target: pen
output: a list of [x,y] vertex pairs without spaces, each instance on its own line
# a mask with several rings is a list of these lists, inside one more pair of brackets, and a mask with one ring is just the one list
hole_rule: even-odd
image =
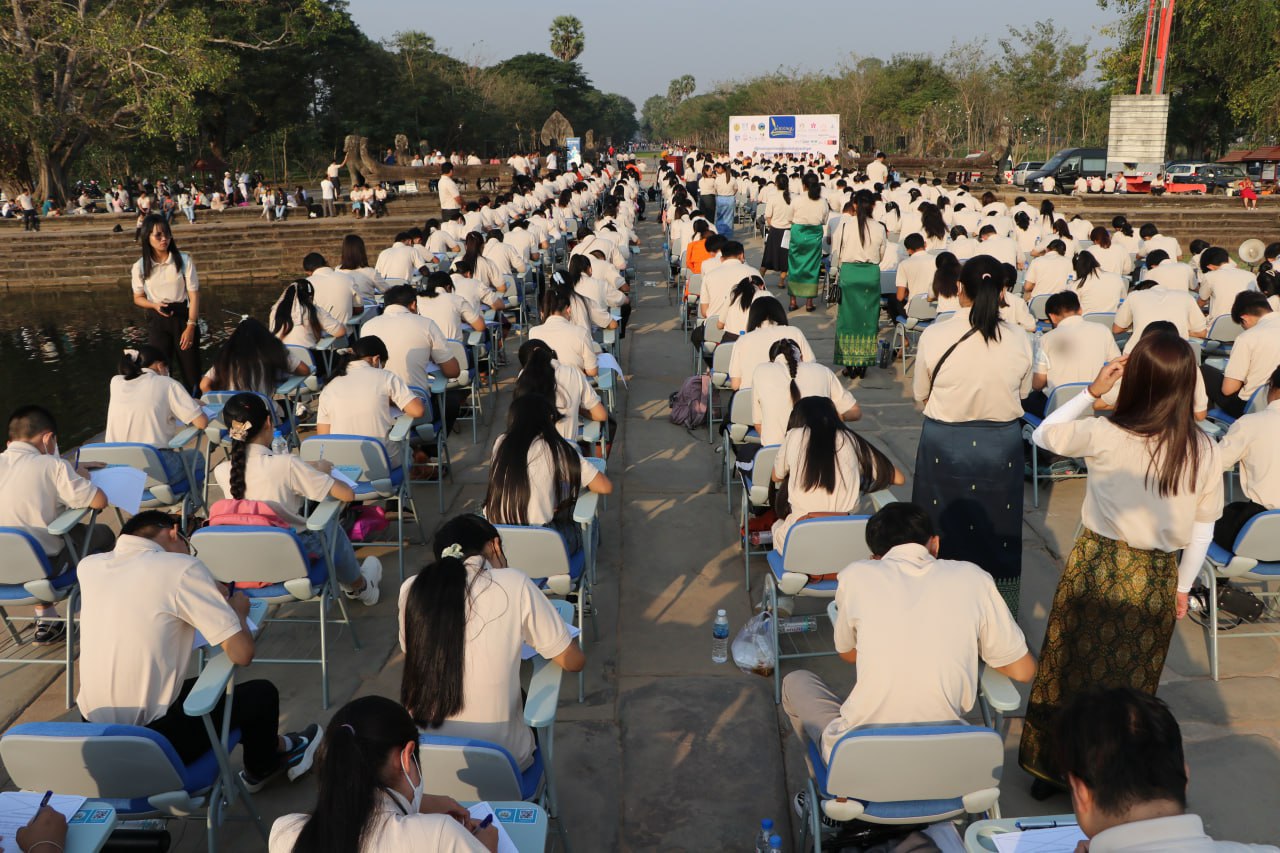
[[478,833],[482,831],[492,824],[494,818],[494,814],[490,813],[478,824],[472,834]]
[[1015,821],[1015,827],[1019,830],[1034,830],[1072,826],[1076,826],[1076,822],[1065,821],[1061,822],[1054,820],[1045,820],[1039,821],[1031,820],[1029,821]]
[[37,811],[38,812],[48,805],[50,801],[53,794],[52,790],[47,790],[41,801]]

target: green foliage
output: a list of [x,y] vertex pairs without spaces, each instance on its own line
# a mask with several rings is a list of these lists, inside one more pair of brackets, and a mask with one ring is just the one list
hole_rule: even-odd
[[563,15],[554,18],[549,28],[551,53],[563,62],[572,63],[582,52],[585,45],[585,39],[583,27],[581,21],[574,16]]

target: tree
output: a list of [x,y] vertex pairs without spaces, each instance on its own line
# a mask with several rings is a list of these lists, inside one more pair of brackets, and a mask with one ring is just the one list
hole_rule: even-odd
[[276,3],[226,2],[215,4],[193,0],[115,0],[107,3],[69,2],[62,0],[12,0],[0,8],[0,41],[9,70],[0,77],[0,125],[21,143],[33,163],[37,195],[66,198],[66,172],[91,142],[117,142],[140,138],[178,138],[197,130],[197,93],[216,88],[232,78],[236,68],[233,50],[272,50],[294,45],[327,24],[334,10],[322,0],[286,0]]
[[696,83],[695,78],[691,75],[686,74],[674,79],[669,83],[667,95],[667,100],[672,107],[678,106],[680,102],[692,95],[696,88]]
[[554,18],[549,28],[551,53],[565,63],[573,62],[582,53],[585,43],[584,29],[581,22],[577,17],[569,15],[562,15]]
[[1051,156],[1055,147],[1070,137],[1071,117],[1067,110],[1088,66],[1089,56],[1086,45],[1069,43],[1067,31],[1059,29],[1052,20],[1038,23],[1024,30],[1008,27],[1009,37],[998,40],[1002,52],[1001,69],[1008,99],[1014,110],[1008,121],[1014,130],[1013,146],[1018,134],[1043,137],[1045,160]]

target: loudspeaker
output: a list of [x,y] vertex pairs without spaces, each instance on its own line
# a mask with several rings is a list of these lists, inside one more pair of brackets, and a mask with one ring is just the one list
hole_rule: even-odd
[[874,136],[864,134],[862,150],[869,155],[874,152],[875,142]]
[[901,152],[906,150],[907,146],[907,138],[904,134],[897,137],[897,150]]

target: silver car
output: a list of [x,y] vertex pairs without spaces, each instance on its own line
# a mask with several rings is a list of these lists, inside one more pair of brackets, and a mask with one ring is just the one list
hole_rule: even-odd
[[1018,164],[1013,171],[1012,183],[1016,186],[1025,186],[1025,182],[1027,174],[1043,167],[1045,163],[1034,161],[1026,161]]

